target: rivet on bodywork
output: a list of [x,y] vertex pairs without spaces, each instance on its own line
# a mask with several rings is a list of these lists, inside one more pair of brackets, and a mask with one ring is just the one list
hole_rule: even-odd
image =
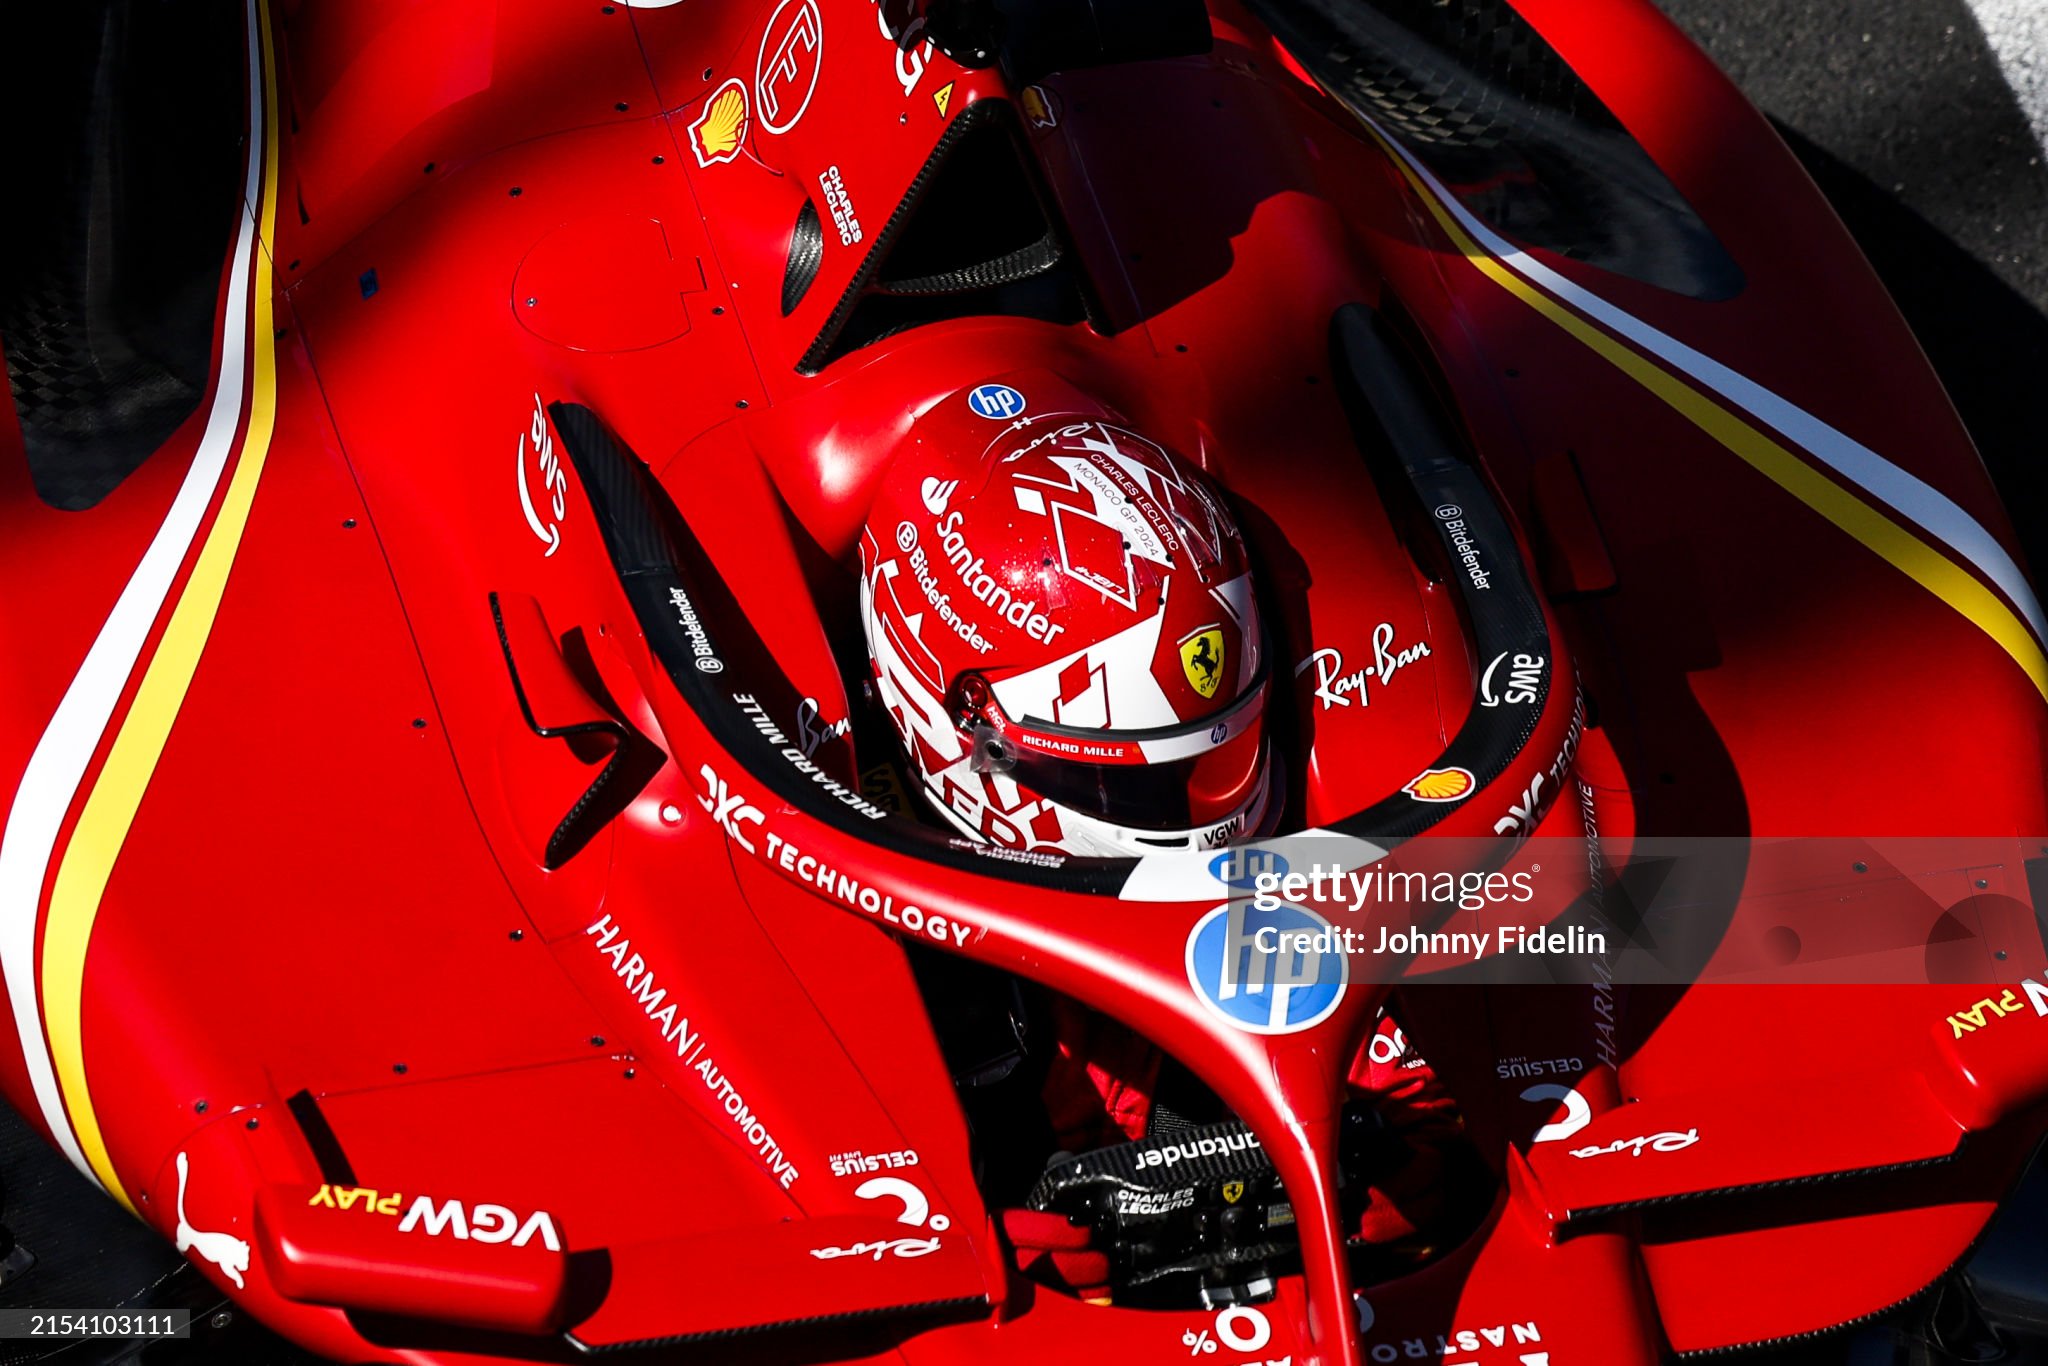
[[664,803],[660,808],[659,813],[660,819],[667,824],[677,824],[681,822],[683,814],[679,807],[672,803]]

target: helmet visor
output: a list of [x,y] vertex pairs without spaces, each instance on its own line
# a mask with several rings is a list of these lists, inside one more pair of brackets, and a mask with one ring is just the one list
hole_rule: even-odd
[[1059,805],[1118,826],[1159,831],[1188,831],[1218,824],[1242,807],[1254,792],[1265,765],[1261,728],[1253,723],[1217,747],[1187,757],[1154,763],[1122,764],[1093,763],[1018,747],[1010,777],[1023,787]]

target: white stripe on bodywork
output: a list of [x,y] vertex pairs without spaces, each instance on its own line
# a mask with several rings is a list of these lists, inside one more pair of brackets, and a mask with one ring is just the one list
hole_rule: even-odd
[[249,135],[243,206],[226,298],[218,382],[198,450],[167,514],[50,719],[22,775],[0,839],[0,965],[36,1100],[60,1148],[81,1171],[98,1183],[73,1134],[54,1072],[40,1017],[36,970],[38,912],[60,829],[235,448],[246,387],[249,285],[264,155],[263,90],[255,0],[246,0],[249,60]]
[[1501,238],[1478,219],[1378,123],[1355,110],[1429,187],[1474,239],[1508,267],[1692,378],[1797,444],[1843,478],[1875,496],[1974,567],[1999,590],[2023,616],[2037,640],[2048,645],[2048,623],[2022,571],[1992,534],[1945,494],[1787,400],[1563,277]]
[[[1389,850],[1381,845],[1319,826],[1280,837],[1272,837],[1213,851],[1176,850],[1143,855],[1137,860],[1117,894],[1119,900],[1135,902],[1191,902],[1219,896],[1232,899],[1254,896],[1253,876],[1265,867],[1288,868],[1287,851],[1299,857],[1312,857],[1324,872],[1340,872],[1370,867],[1387,857]],[[1275,866],[1261,861],[1279,855]],[[1304,849],[1297,841],[1318,841]],[[1223,864],[1226,875],[1218,875],[1217,864]]]

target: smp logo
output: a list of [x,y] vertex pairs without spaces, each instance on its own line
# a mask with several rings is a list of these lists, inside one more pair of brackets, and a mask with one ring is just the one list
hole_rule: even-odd
[[[1543,684],[1546,657],[1519,653],[1501,652],[1489,663],[1482,675],[1479,688],[1480,705],[1487,708],[1496,708],[1504,704],[1527,705],[1537,701]],[[1503,684],[1501,680],[1503,664],[1507,664]]]
[[782,134],[793,128],[806,110],[816,86],[822,62],[822,22],[816,0],[783,0],[767,24],[757,56],[755,94],[760,126],[769,133]]
[[[555,449],[552,433],[540,397],[536,392],[528,429],[522,433],[518,448],[518,495],[526,523],[539,541],[546,546],[544,558],[553,556],[561,546],[560,524],[565,519],[567,481]],[[530,463],[537,474],[542,490],[542,498],[538,507],[530,486],[529,467]]]
[[1267,911],[1241,901],[1212,910],[1195,924],[1187,943],[1186,966],[1191,986],[1205,1007],[1231,1025],[1250,1033],[1274,1035],[1305,1031],[1329,1017],[1343,998],[1348,982],[1348,958],[1335,947],[1336,936],[1326,921],[1304,908],[1283,904]]
[[1275,852],[1255,848],[1242,847],[1229,850],[1211,859],[1208,866],[1210,874],[1225,886],[1235,892],[1250,893],[1258,890],[1258,878],[1269,874],[1277,878],[1288,872],[1289,864],[1285,857]]

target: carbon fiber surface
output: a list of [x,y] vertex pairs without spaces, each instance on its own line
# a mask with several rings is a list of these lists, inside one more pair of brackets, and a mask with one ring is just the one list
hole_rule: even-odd
[[1671,182],[1562,59],[1505,0],[1384,0],[1369,6],[1342,0],[1252,0],[1251,8],[1330,92],[1420,158],[1475,214],[1509,236],[1669,290],[1707,299],[1728,298],[1742,287],[1741,271]]

